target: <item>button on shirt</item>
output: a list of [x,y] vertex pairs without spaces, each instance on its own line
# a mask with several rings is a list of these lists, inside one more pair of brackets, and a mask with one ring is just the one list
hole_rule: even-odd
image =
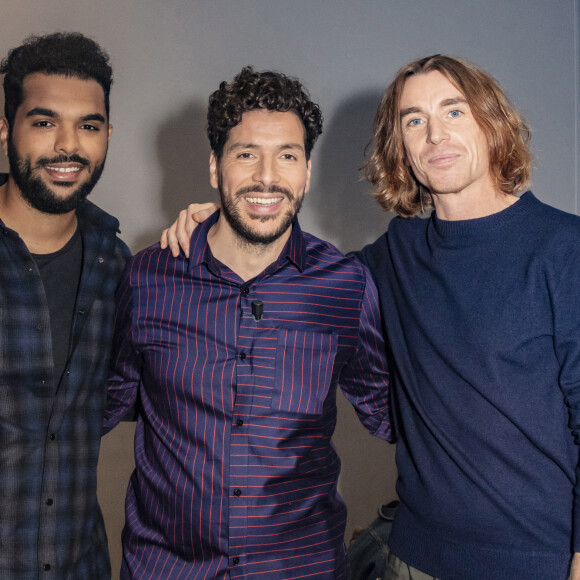
[[[113,427],[137,399],[140,410],[136,433],[136,466],[128,490],[122,578],[244,578],[272,580],[296,578],[337,579],[349,575],[343,540],[346,516],[345,507],[336,490],[340,463],[331,441],[336,421],[336,388],[339,383],[369,431],[381,437],[390,438],[388,379],[376,290],[368,272],[359,262],[345,257],[330,245],[304,233],[296,223],[280,258],[255,279],[245,282],[211,255],[206,234],[217,218],[213,216],[193,234],[189,260],[152,247],[137,255],[128,267],[118,293],[114,371],[110,381],[105,427]],[[262,316],[252,317],[252,301],[263,302]]]

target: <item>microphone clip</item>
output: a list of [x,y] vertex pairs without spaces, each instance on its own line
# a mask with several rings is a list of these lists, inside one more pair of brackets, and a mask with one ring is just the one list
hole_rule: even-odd
[[252,314],[252,318],[256,321],[257,321],[261,320],[263,313],[263,302],[259,300],[254,300],[251,304]]

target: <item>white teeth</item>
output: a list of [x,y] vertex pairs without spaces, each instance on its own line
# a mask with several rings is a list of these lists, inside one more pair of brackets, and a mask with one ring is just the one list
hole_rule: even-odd
[[77,167],[69,167],[65,168],[48,166],[47,167],[48,170],[64,173],[70,173],[77,172],[81,170],[81,168]]
[[273,205],[280,202],[283,198],[260,198],[248,197],[246,198],[248,202],[256,205],[269,206]]

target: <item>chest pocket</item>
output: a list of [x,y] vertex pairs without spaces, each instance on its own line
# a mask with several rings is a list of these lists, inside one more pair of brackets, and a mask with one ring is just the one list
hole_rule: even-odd
[[277,411],[307,414],[321,414],[331,381],[338,340],[336,334],[285,329],[278,332],[276,359],[276,386],[274,395],[272,399],[272,408]]

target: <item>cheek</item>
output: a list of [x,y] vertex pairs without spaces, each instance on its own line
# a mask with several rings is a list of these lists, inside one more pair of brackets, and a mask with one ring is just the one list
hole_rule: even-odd
[[413,144],[406,142],[404,148],[404,160],[405,164],[412,167],[416,173],[420,163],[420,157],[418,153],[417,148],[412,145]]
[[243,182],[248,179],[252,172],[246,168],[231,164],[231,165],[224,167],[221,173],[221,179],[223,184],[229,184],[231,188],[235,184]]
[[301,171],[301,172],[290,177],[289,183],[291,183],[294,190],[301,192],[308,188],[309,182],[308,175],[306,171]]
[[87,148],[85,150],[93,162],[102,162],[105,158],[107,154],[108,145],[108,141],[105,139],[96,143],[95,142],[87,144]]
[[472,149],[473,149],[474,162],[476,165],[489,166],[489,154],[487,142],[485,139],[478,139],[473,145]]

